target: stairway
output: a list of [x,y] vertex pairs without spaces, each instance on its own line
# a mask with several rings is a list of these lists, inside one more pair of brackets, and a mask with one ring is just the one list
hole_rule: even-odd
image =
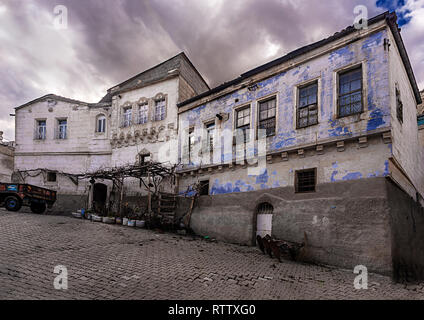
[[174,225],[175,221],[175,214],[177,203],[177,195],[169,193],[165,193],[161,192],[160,194],[159,192],[158,206],[157,211],[158,209],[158,215],[160,219],[161,217],[162,224]]

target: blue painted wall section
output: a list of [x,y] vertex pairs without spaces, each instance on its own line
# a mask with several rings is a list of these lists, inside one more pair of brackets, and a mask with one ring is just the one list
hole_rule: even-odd
[[[383,41],[387,36],[386,31],[382,30],[371,35],[364,39],[352,43],[330,53],[311,60],[304,64],[293,68],[257,83],[258,87],[256,91],[249,91],[246,87],[200,106],[179,115],[181,120],[202,129],[205,120],[213,118],[217,112],[229,113],[229,120],[223,123],[221,129],[233,130],[234,120],[234,108],[251,103],[251,126],[257,122],[257,100],[275,94],[277,98],[277,119],[276,134],[268,139],[268,152],[276,152],[309,144],[341,137],[358,137],[377,130],[390,127],[390,94],[388,56],[383,46]],[[362,63],[363,67],[364,81],[365,86],[364,93],[365,110],[363,115],[338,118],[334,115],[336,108],[334,94],[338,91],[334,87],[336,72],[340,69]],[[301,129],[295,129],[296,112],[295,87],[306,81],[318,79],[320,83],[320,89],[319,124]],[[286,181],[279,180],[276,174],[266,171],[257,176],[251,176],[246,180],[229,181],[211,180],[211,194],[219,194],[257,190],[287,185]],[[383,176],[387,174],[387,169],[382,165],[380,170],[366,173],[362,172],[349,172],[336,163],[333,171],[329,174],[331,181],[343,181],[378,176]],[[226,154],[222,152],[221,159],[228,160],[232,158],[234,154]]]

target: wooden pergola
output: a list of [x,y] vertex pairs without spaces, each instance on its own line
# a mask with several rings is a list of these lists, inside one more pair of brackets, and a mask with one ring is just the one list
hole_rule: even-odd
[[[151,213],[152,203],[152,188],[155,188],[153,193],[157,194],[159,184],[166,178],[170,178],[172,183],[175,183],[176,174],[175,173],[176,166],[167,166],[161,163],[149,161],[133,165],[131,165],[101,169],[94,172],[77,175],[78,180],[83,179],[90,179],[90,183],[94,183],[96,179],[108,180],[113,182],[113,190],[119,191],[118,215],[121,215],[123,198],[123,187],[125,178],[135,178],[140,180],[140,186],[143,185],[148,192],[148,212]],[[143,180],[147,178],[147,183]]]

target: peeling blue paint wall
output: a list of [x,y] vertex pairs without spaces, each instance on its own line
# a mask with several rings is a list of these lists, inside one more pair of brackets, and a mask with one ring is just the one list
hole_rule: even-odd
[[[352,43],[325,55],[319,57],[262,81],[258,82],[256,91],[250,91],[246,88],[237,91],[180,114],[180,124],[184,123],[202,129],[205,120],[213,118],[218,113],[229,113],[229,120],[222,124],[220,130],[233,130],[235,108],[249,104],[251,105],[251,127],[257,123],[257,102],[262,98],[275,94],[277,98],[277,123],[275,136],[267,138],[268,152],[275,152],[297,147],[308,144],[313,144],[343,137],[362,136],[390,126],[390,95],[388,57],[383,45],[386,31],[382,30],[363,39]],[[338,70],[361,62],[363,66],[364,81],[364,113],[359,115],[337,118],[335,114],[336,110],[336,95],[335,81]],[[296,110],[295,112],[296,98],[295,87],[303,82],[318,79],[320,88],[319,95],[319,124],[301,129],[295,129]],[[211,180],[211,194],[217,194],[248,191],[270,188],[287,185],[286,181],[274,177],[278,176],[266,171],[257,176],[250,177],[246,180]],[[376,165],[381,169],[370,172],[361,172],[338,168],[329,173],[329,180],[336,181],[359,179],[374,176],[383,176],[385,172],[383,160]],[[230,160],[233,155],[222,152],[221,159]]]

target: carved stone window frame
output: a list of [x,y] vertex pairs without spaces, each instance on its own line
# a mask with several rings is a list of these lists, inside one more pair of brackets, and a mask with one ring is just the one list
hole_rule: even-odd
[[[136,125],[145,125],[149,123],[151,119],[151,99],[150,99],[146,97],[143,97],[139,99],[136,104],[137,105],[136,114]],[[147,103],[147,121],[144,123],[140,123],[140,108],[142,105],[146,105]]]
[[[157,93],[152,100],[152,104],[153,106],[151,114],[151,118],[153,122],[158,122],[165,121],[167,117],[168,113],[168,95],[163,93]],[[163,119],[159,120],[156,119],[156,104],[158,101],[162,101],[163,99],[165,102],[165,107],[164,105],[165,111],[165,115]]]
[[[120,115],[119,119],[120,123],[119,124],[121,128],[130,127],[133,125],[134,121],[133,122],[134,116],[134,104],[128,101],[121,106],[120,111]],[[131,123],[128,125],[130,126],[124,126],[124,120],[125,110],[127,109],[130,108],[132,109],[131,118]]]

